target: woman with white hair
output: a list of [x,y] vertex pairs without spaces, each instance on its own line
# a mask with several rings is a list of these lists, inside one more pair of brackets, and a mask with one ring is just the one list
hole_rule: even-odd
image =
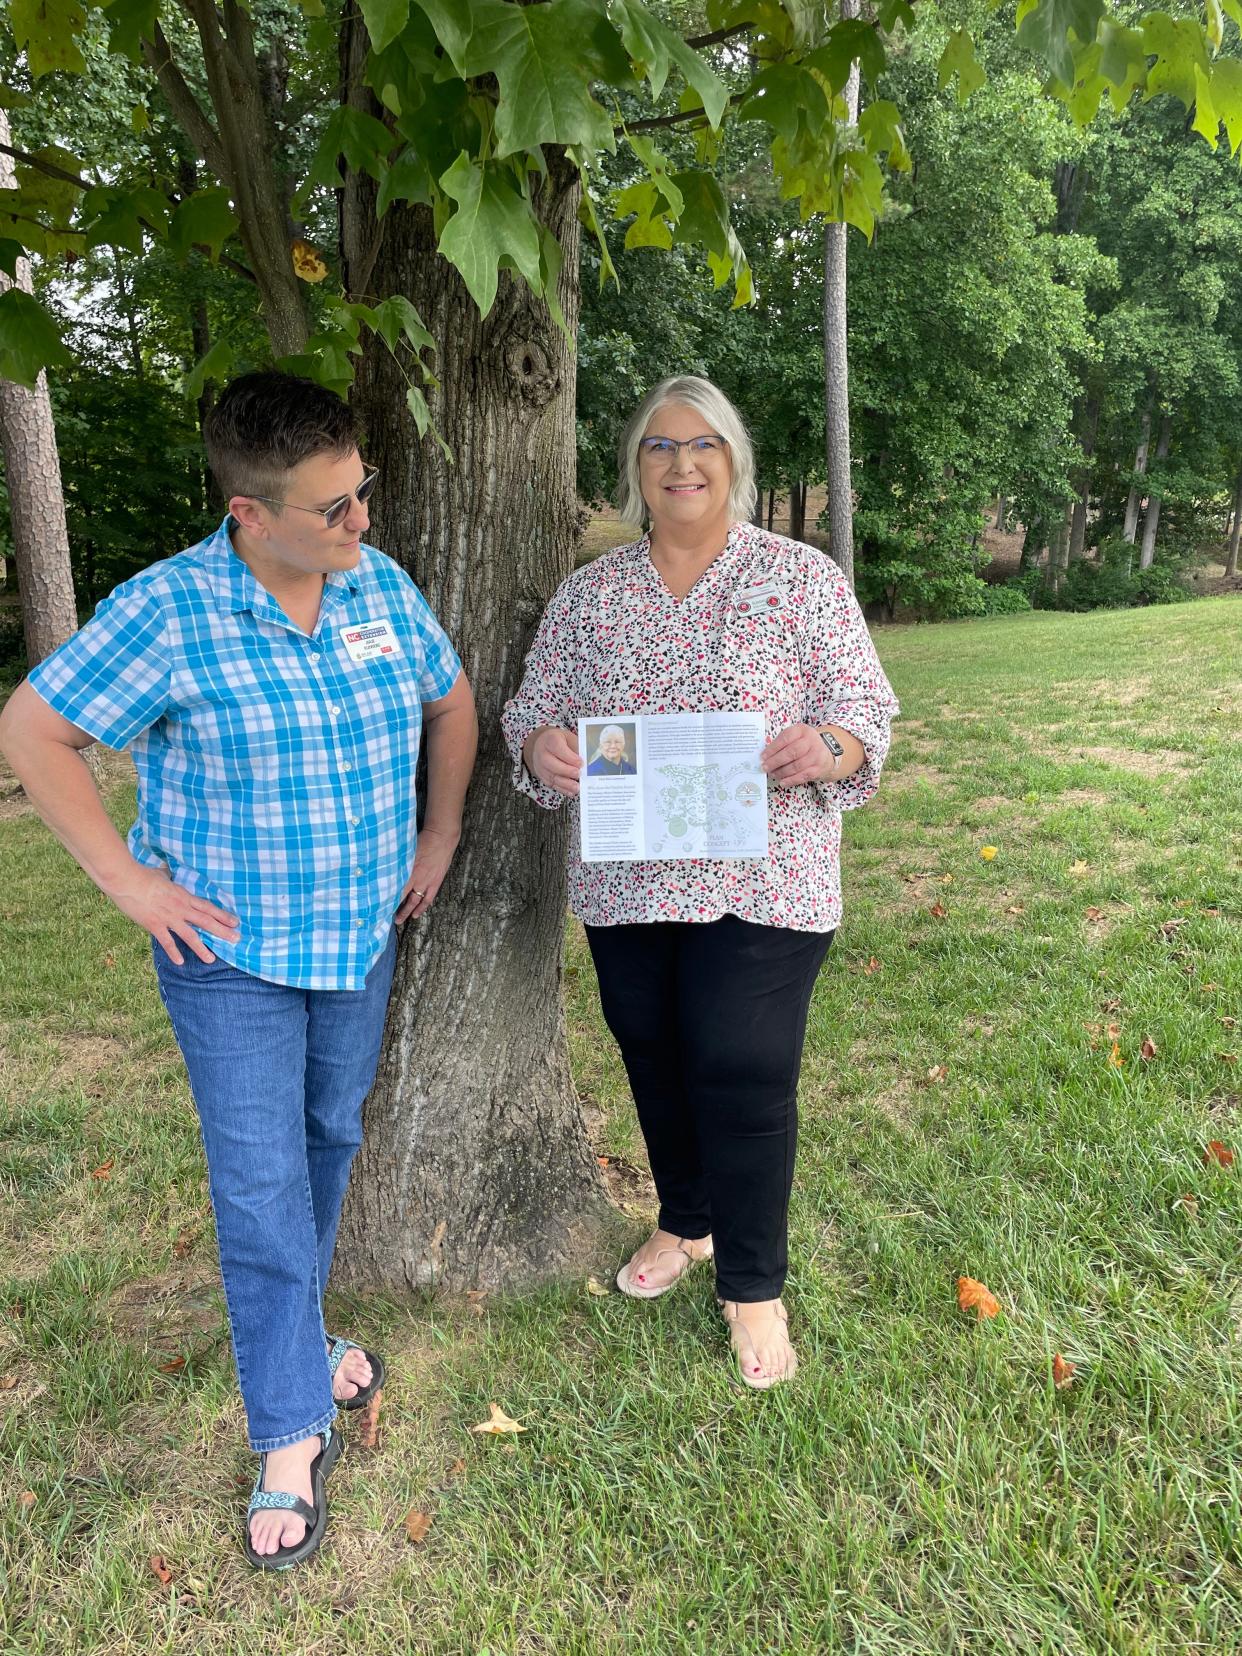
[[584,760],[575,737],[579,717],[762,710],[768,739],[760,760],[769,778],[769,850],[763,858],[582,862],[576,833],[571,833],[570,898],[592,948],[604,1014],[626,1065],[660,1203],[658,1228],[616,1275],[619,1289],[640,1300],[661,1296],[696,1262],[714,1257],[717,1287],[743,1382],[759,1390],[791,1377],[797,1367],[781,1296],[787,1270],[787,1224],[797,1129],[797,1083],[811,991],[841,915],[839,871],[840,815],[874,794],[897,706],[848,583],[826,554],[753,526],[754,460],[745,427],[728,397],[702,377],[666,379],[645,396],[623,434],[619,457],[621,518],[649,525],[641,538],[574,572],[554,594],[539,626],[518,692],[502,718],[519,788],[549,809],[577,799]]

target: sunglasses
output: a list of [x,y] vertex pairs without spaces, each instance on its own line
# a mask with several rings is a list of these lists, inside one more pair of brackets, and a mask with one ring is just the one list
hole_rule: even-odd
[[254,495],[247,497],[265,503],[312,513],[322,516],[326,528],[331,529],[340,525],[344,520],[352,503],[364,504],[373,496],[378,476],[378,468],[369,468],[357,488],[335,500],[326,508],[310,508],[286,501]]

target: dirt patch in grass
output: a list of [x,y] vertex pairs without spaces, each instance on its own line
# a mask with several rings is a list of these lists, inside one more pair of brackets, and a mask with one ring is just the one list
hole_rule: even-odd
[[1232,1124],[1242,1118],[1242,1094],[1235,1092],[1223,1092],[1211,1095],[1207,1101],[1208,1114],[1214,1122]]
[[1066,789],[1048,802],[1054,806],[1079,805],[1092,806],[1111,804],[1112,796],[1101,790],[1086,788]]
[[93,1077],[106,1068],[126,1060],[129,1054],[126,1045],[119,1038],[72,1031],[58,1036],[58,1045],[62,1055],[52,1073],[51,1079],[58,1081]]
[[923,1101],[918,1091],[908,1078],[900,1078],[891,1085],[870,1099],[871,1107],[882,1117],[904,1131],[911,1131],[915,1125],[923,1107]]
[[890,772],[884,780],[887,792],[909,791],[921,784],[940,786],[952,783],[952,777],[947,773],[934,766],[916,763],[902,766]]
[[1076,756],[1118,769],[1124,770],[1151,780],[1160,780],[1170,776],[1180,780],[1190,774],[1191,765],[1186,755],[1168,750],[1160,750],[1148,752],[1104,746],[1073,749]]

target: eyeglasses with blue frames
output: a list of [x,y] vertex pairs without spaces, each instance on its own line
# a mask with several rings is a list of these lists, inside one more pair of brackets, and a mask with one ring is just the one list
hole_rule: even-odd
[[684,446],[692,456],[707,456],[723,452],[727,447],[727,440],[718,434],[704,434],[688,440],[678,440],[657,436],[643,437],[639,443],[640,454],[651,458],[673,460]]
[[378,468],[367,468],[364,478],[355,490],[336,499],[327,508],[313,508],[301,506],[296,503],[254,495],[248,498],[287,508],[311,512],[323,517],[326,528],[332,529],[340,525],[344,520],[352,503],[364,504],[373,496],[378,476]]

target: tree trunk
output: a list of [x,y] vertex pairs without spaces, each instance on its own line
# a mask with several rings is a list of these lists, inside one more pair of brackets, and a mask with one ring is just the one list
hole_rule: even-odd
[[1083,409],[1081,442],[1082,462],[1078,475],[1079,489],[1072,511],[1067,560],[1073,562],[1084,557],[1090,497],[1091,473],[1090,463],[1094,450],[1100,415],[1100,400],[1089,396]]
[[1008,500],[1004,493],[1000,493],[997,497],[995,509],[994,526],[997,532],[1004,533],[1008,511]]
[[792,483],[790,495],[789,537],[798,541],[804,540],[805,528],[807,489],[805,481],[800,480]]
[[1233,578],[1237,577],[1239,566],[1239,544],[1242,539],[1242,463],[1240,463],[1235,486],[1233,505],[1233,518],[1225,570],[1226,577]]
[[[9,497],[13,546],[28,665],[32,667],[76,631],[77,621],[62,482],[53,416],[45,373],[41,374],[32,390],[0,378],[0,440]],[[29,294],[32,290],[30,263],[23,257],[16,262],[16,283],[0,273],[0,293],[15,285]],[[15,172],[12,158],[0,153],[0,189],[14,188]],[[0,144],[11,142],[7,113],[0,108]]]
[[1073,502],[1067,500],[1062,518],[1057,526],[1049,545],[1048,556],[1048,584],[1058,593],[1064,585],[1069,559],[1069,549],[1073,510]]
[[[847,325],[848,227],[844,222],[825,225],[823,321],[825,368],[825,426],[830,554],[853,588],[854,582],[854,559]],[[856,61],[851,67],[844,93],[849,124],[857,122],[859,99],[859,69]],[[841,0],[842,19],[856,18],[859,13],[859,0]]]
[[773,526],[775,502],[775,491],[771,487],[768,492],[766,519],[767,530],[771,531]]
[[[403,938],[379,1074],[366,1107],[366,1133],[343,1214],[337,1273],[354,1284],[398,1288],[515,1286],[580,1270],[611,1215],[571,1081],[561,995],[567,813],[546,813],[515,792],[497,720],[518,680],[536,623],[552,591],[571,570],[581,527],[575,487],[575,358],[541,301],[505,272],[492,314],[482,319],[455,271],[438,255],[430,210],[401,204],[391,207],[377,254],[374,183],[352,175],[344,193],[342,242],[346,281],[369,265],[368,292],[407,295],[438,343],[432,413],[455,458],[449,465],[431,439],[419,442],[405,405],[403,374],[384,345],[371,340],[360,364],[354,399],[365,429],[367,456],[384,479],[372,515],[376,542],[408,568],[462,653],[478,701],[481,745],[459,853],[431,916],[408,927]],[[558,295],[572,336],[579,309],[577,175],[560,154],[550,151],[538,208],[565,252]],[[346,24],[346,84],[355,87],[366,42],[361,23]]]
[[[1150,567],[1153,560],[1162,502],[1160,493],[1149,491],[1140,552],[1140,570]],[[1162,419],[1155,457],[1158,464],[1167,458],[1171,431],[1171,416],[1165,415]]]
[[[1123,531],[1123,539],[1130,545],[1135,543],[1141,495],[1136,481],[1131,484],[1126,504]],[[1134,466],[1135,473],[1141,475],[1146,474],[1152,410],[1150,404],[1143,414],[1140,439],[1137,448]]]

